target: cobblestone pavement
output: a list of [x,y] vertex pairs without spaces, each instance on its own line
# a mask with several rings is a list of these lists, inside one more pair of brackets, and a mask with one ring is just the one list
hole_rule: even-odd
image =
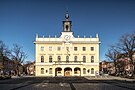
[[123,81],[107,79],[90,79],[82,77],[22,77],[20,78],[14,78],[6,80],[0,80],[0,90],[135,90],[135,82]]

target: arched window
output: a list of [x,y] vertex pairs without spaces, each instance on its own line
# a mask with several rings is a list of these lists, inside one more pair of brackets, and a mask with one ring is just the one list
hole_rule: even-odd
[[41,62],[44,62],[44,56],[41,56]]
[[86,68],[83,68],[83,74],[86,74]]
[[86,56],[83,56],[83,61],[85,64],[86,60]]
[[69,56],[66,56],[66,62],[69,62]]
[[77,62],[77,56],[74,56],[74,62]]
[[52,74],[52,68],[49,68],[49,74]]
[[69,28],[67,24],[66,26],[66,31],[68,31],[68,27]]
[[44,68],[41,68],[41,74],[44,74]]
[[95,62],[94,61],[94,56],[91,56],[91,63]]
[[49,56],[49,62],[52,62],[52,56]]
[[91,74],[94,74],[94,68],[91,68]]
[[59,55],[57,58],[58,61],[61,61],[61,57]]

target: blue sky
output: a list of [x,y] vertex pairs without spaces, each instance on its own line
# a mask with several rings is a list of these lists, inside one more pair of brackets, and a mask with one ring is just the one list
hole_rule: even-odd
[[6,45],[8,45],[10,49],[14,45],[12,44],[16,43],[23,47],[23,49],[28,55],[27,61],[28,60],[35,60],[35,48],[33,42],[35,39],[36,32],[40,36],[45,35],[47,38],[49,35],[53,36],[55,35],[60,36],[60,32],[62,31],[62,22],[65,18],[64,17],[66,11],[68,8],[70,19],[72,22],[72,31],[74,32],[74,36],[78,36],[83,37],[85,34],[88,38],[91,34],[94,38],[97,32],[98,33],[101,41],[100,50],[100,60],[105,60],[105,54],[111,44],[115,44],[120,36],[125,33],[130,33],[134,31],[135,31],[135,0],[0,0],[0,40],[4,41]]

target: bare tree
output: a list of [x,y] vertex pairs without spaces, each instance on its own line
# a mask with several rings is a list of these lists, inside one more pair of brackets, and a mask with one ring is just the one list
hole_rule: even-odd
[[0,56],[2,56],[9,57],[11,53],[10,51],[3,41],[0,40]]
[[19,67],[27,57],[26,53],[22,50],[22,47],[17,44],[15,44],[13,45],[12,54],[12,59],[13,59],[15,64],[16,74],[19,75],[19,71],[20,73],[19,68]]
[[118,63],[117,64],[117,60],[121,57],[119,57],[120,51],[119,51],[114,47],[116,46],[110,46],[110,47],[108,51],[105,55],[108,59],[114,62],[115,70],[115,75],[118,73],[116,68]]
[[1,61],[2,65],[0,65],[0,70],[3,71],[4,71],[5,67],[5,65],[4,64],[6,59],[9,58],[10,58],[11,51],[10,53],[10,51],[3,41],[0,40],[0,63]]
[[[121,36],[118,43],[111,47],[110,48],[107,53],[106,55],[109,59],[114,60],[115,66],[116,64],[116,60],[120,58],[122,58],[122,54],[126,55],[126,57],[128,57],[130,61],[129,60],[130,64],[132,64],[132,67],[134,65],[133,55],[135,54],[135,32],[134,32],[130,34],[128,34],[128,33]],[[131,69],[132,71],[131,70],[132,74],[135,70],[135,68],[135,66],[133,67],[131,68],[134,68],[134,69]]]
[[[135,71],[135,68],[134,68],[135,66],[133,66],[134,64],[133,56],[135,54],[135,32],[132,33],[131,34],[125,34],[120,37],[119,41],[116,46],[117,49],[120,50],[123,53],[127,54],[127,56],[130,60],[129,62],[130,62],[130,64],[132,64],[133,67],[132,67],[132,71],[131,72],[133,73]],[[133,68],[134,68],[134,69]]]

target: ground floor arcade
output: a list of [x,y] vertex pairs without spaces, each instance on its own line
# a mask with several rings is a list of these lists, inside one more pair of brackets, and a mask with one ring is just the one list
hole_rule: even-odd
[[99,67],[97,66],[78,66],[74,65],[70,66],[71,65],[66,66],[68,65],[60,66],[61,65],[57,66],[36,66],[36,76],[93,76],[97,75],[99,71]]

